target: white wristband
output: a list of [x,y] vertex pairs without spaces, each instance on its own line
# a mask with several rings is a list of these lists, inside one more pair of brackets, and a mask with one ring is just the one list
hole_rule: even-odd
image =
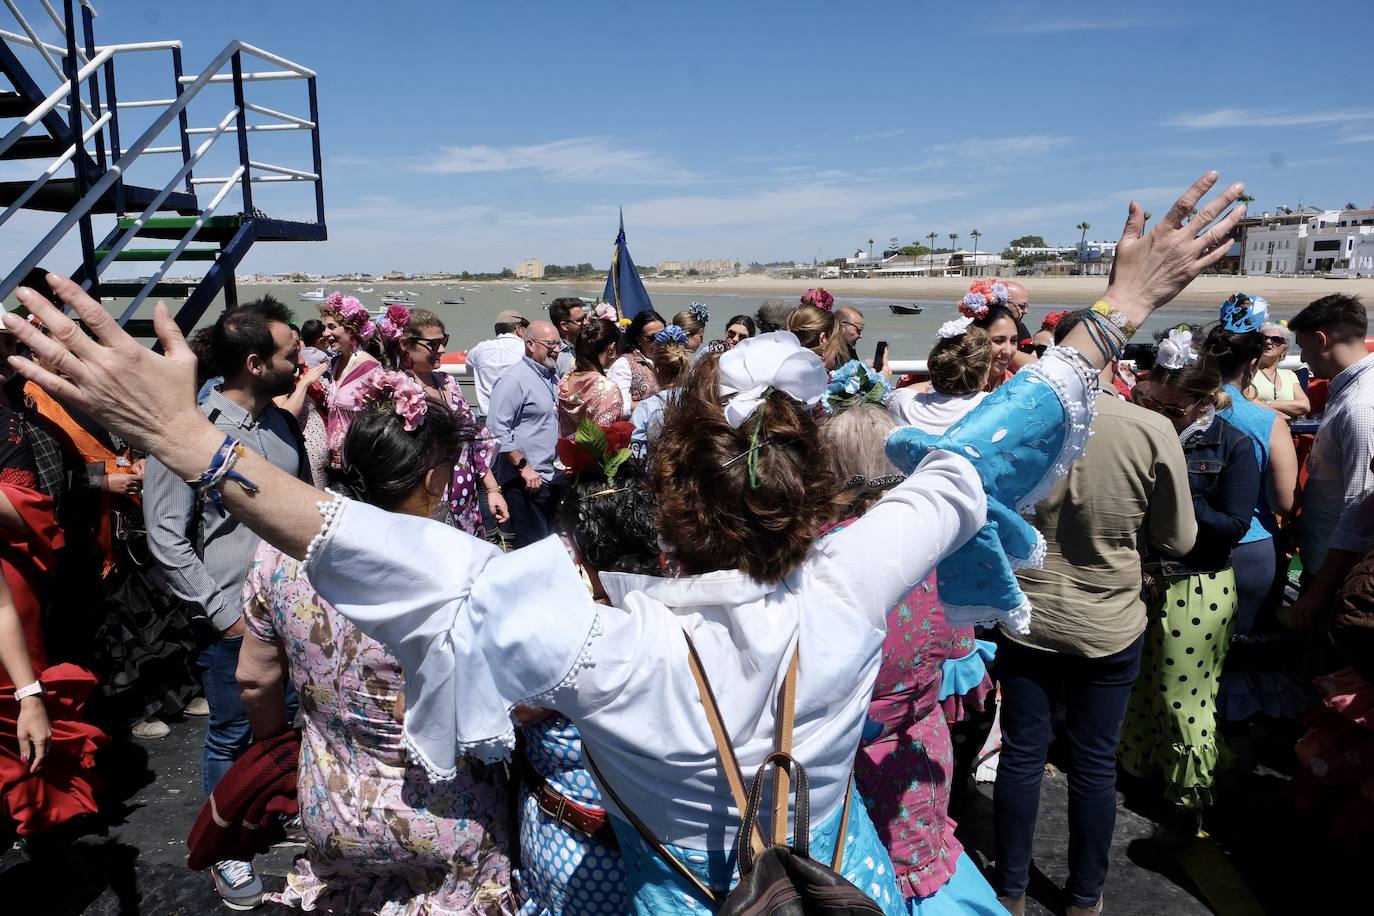
[[14,692],[14,700],[17,702],[31,696],[41,695],[46,693],[41,681],[36,681],[26,686],[18,689]]

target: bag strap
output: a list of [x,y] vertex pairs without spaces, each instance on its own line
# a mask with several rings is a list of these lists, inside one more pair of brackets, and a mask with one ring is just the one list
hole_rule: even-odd
[[[688,661],[715,741],[722,768],[738,810],[742,817],[748,806],[748,797],[745,781],[729,735],[721,716],[718,703],[703,670],[699,656],[690,635],[684,630],[683,634],[687,644],[689,653]],[[760,853],[765,848],[762,833],[755,822],[752,832],[751,842],[755,853]]]
[[846,782],[842,818],[830,869],[840,875],[846,843],[848,825],[850,817],[854,775],[852,770]]
[[[775,736],[775,753],[780,753],[790,758],[792,749],[799,648],[793,652],[778,696],[777,717]],[[789,801],[791,791],[789,769],[785,766],[774,766],[772,830],[774,845],[785,845],[787,840]]]
[[667,850],[631,808],[622,801],[611,784],[603,776],[584,740],[582,747],[583,757],[601,789],[615,804],[641,836],[661,857],[669,866],[686,879],[713,905],[718,905],[719,901],[714,893],[689,869]]

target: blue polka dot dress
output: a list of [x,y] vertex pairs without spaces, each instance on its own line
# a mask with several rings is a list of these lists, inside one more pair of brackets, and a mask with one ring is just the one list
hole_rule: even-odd
[[[526,900],[520,911],[521,916],[621,916],[630,910],[626,898],[626,874],[619,852],[559,825],[541,810],[527,788],[521,798],[521,846],[523,863],[517,877]],[[579,731],[564,718],[555,716],[524,729],[527,760],[549,785],[572,801],[586,808],[601,810],[601,797],[583,763]]]

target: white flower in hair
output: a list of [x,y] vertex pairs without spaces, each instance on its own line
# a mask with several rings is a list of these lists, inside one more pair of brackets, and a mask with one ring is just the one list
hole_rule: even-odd
[[802,347],[795,335],[786,330],[759,335],[742,341],[734,348],[720,357],[718,368],[720,393],[729,398],[723,413],[730,425],[738,429],[761,405],[771,390],[779,390],[807,406],[814,406],[825,393],[830,378],[820,358],[814,353]]
[[1169,332],[1168,336],[1159,342],[1156,360],[1156,365],[1172,370],[1181,369],[1196,362],[1198,357],[1193,347],[1193,336],[1191,330],[1186,328],[1175,328]]
[[937,333],[940,338],[947,340],[956,338],[964,335],[968,328],[973,322],[973,318],[967,316],[945,322],[939,329]]

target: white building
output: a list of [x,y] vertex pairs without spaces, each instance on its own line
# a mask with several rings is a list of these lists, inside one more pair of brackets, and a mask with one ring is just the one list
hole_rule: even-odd
[[515,274],[518,279],[524,279],[539,280],[544,278],[544,266],[542,262],[536,259],[531,258],[518,262],[515,268]]
[[1302,267],[1306,228],[1305,222],[1293,220],[1266,219],[1262,217],[1255,224],[1246,226],[1243,242],[1242,267],[1244,273],[1251,276],[1296,274]]
[[1304,226],[1306,239],[1301,270],[1342,276],[1374,276],[1374,208],[1328,211],[1308,219]]

